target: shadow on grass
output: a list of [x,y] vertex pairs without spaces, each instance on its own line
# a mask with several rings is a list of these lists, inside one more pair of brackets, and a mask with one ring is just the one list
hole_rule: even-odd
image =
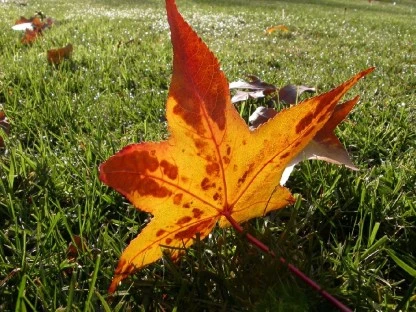
[[[237,6],[252,7],[268,9],[274,7],[280,6],[284,3],[292,5],[301,5],[322,7],[323,6],[334,9],[338,9],[344,11],[354,10],[361,11],[386,13],[386,6],[393,8],[395,8],[395,1],[386,0],[382,1],[378,1],[374,3],[369,3],[367,0],[355,1],[320,0],[281,0],[277,1],[271,0],[250,1],[240,0],[224,0],[220,1],[206,0],[196,0],[193,2],[204,4],[212,4],[212,5],[233,7]],[[410,15],[414,16],[412,10],[407,10],[403,9],[404,6],[412,6],[415,4],[410,1],[401,1],[400,4],[402,8],[394,10],[389,8],[389,14]]]

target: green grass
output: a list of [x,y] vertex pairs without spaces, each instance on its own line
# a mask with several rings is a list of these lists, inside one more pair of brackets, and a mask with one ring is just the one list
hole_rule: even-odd
[[[196,243],[176,264],[166,258],[138,273],[124,282],[115,296],[109,298],[107,291],[118,257],[129,241],[137,235],[148,217],[98,180],[97,169],[99,164],[127,144],[142,141],[157,141],[167,137],[164,108],[171,72],[171,48],[163,1],[78,1],[67,3],[50,1],[29,1],[25,7],[11,2],[0,5],[0,101],[13,127],[0,157],[0,311],[122,311],[152,310],[167,311],[328,311],[333,309],[326,301],[293,276],[276,260],[260,252],[231,230],[217,230],[207,239]],[[377,66],[377,70],[354,88],[349,95],[361,94],[361,102],[337,131],[361,171],[357,172],[315,161],[301,163],[287,184],[299,198],[295,205],[244,224],[245,228],[295,265],[347,305],[358,311],[410,311],[416,307],[416,194],[416,39],[415,1],[382,1],[371,4],[364,0],[286,1],[179,1],[180,10],[218,57],[229,80],[234,81],[251,74],[280,86],[290,83],[311,85],[323,93],[366,67]],[[20,15],[31,16],[37,9],[57,19],[58,23],[30,48],[20,45],[20,34],[9,29]],[[68,44],[74,44],[73,59],[55,68],[46,63],[46,50]],[[78,235],[86,241],[74,262],[67,257],[67,247]],[[291,31],[287,34],[264,35],[264,28],[284,23]],[[246,119],[255,106],[255,102],[248,102],[238,108]]]

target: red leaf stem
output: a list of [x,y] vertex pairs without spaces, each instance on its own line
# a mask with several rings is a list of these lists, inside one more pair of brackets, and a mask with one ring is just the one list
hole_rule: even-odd
[[[318,284],[314,281],[292,264],[288,263],[286,259],[282,257],[278,257],[279,261],[284,265],[296,276],[303,281],[322,296],[329,301],[332,305],[338,309],[343,312],[352,312],[352,310],[346,306],[341,302],[325,290]],[[245,236],[248,241],[262,251],[270,255],[275,258],[277,258],[276,254],[266,245],[250,234],[245,232],[241,225],[234,220],[231,215],[224,215],[226,218],[237,232]]]

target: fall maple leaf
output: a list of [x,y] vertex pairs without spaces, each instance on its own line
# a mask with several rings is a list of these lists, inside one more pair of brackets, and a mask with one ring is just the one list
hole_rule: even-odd
[[222,227],[234,225],[295,202],[290,191],[279,184],[284,169],[309,143],[327,123],[333,114],[337,103],[356,82],[373,69],[363,71],[333,90],[310,99],[283,111],[252,132],[231,103],[227,80],[215,56],[185,21],[177,10],[174,0],[165,0],[173,48],[173,73],[166,106],[166,114],[170,136],[167,141],[142,143],[129,145],[100,165],[100,179],[105,183],[122,194],[141,210],[153,214],[153,219],[129,245],[122,254],[108,292],[114,292],[119,282],[135,271],[162,258],[162,246],[169,249],[173,258],[179,255],[178,249],[192,245],[196,234],[202,239],[208,235],[217,223]]

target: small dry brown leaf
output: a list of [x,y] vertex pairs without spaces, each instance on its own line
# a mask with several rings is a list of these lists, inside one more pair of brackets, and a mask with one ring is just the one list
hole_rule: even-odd
[[55,22],[55,20],[49,17],[47,19],[42,12],[38,12],[37,14],[29,18],[22,16],[17,20],[16,19],[15,25],[25,24],[25,26],[20,28],[18,27],[11,27],[15,30],[25,30],[24,34],[21,40],[22,44],[28,45],[33,43],[37,38],[43,34],[43,30],[51,27]]
[[88,250],[87,243],[87,241],[83,237],[76,235],[75,235],[71,238],[74,240],[70,242],[67,249],[67,259],[71,262],[76,261],[76,260],[81,252],[84,252]]
[[[238,89],[234,95],[231,100],[233,104],[251,98],[255,99],[264,97],[267,95],[273,95],[273,101],[278,102],[282,102],[286,104],[294,104],[298,102],[298,98],[302,93],[307,92],[313,93],[317,90],[314,88],[302,85],[299,86],[290,84],[283,87],[284,88],[279,89],[274,85],[263,81],[253,75],[247,76],[250,80],[247,82],[240,80],[229,84],[229,89]],[[251,90],[249,91],[243,91],[245,90]]]
[[284,25],[275,25],[277,26],[272,26],[267,28],[266,31],[266,33],[270,35],[271,34],[276,31],[287,32],[290,30]]
[[72,56],[73,48],[72,44],[68,44],[68,45],[62,48],[56,49],[52,49],[47,51],[47,59],[49,64],[57,65],[61,63],[64,59],[68,59]]

